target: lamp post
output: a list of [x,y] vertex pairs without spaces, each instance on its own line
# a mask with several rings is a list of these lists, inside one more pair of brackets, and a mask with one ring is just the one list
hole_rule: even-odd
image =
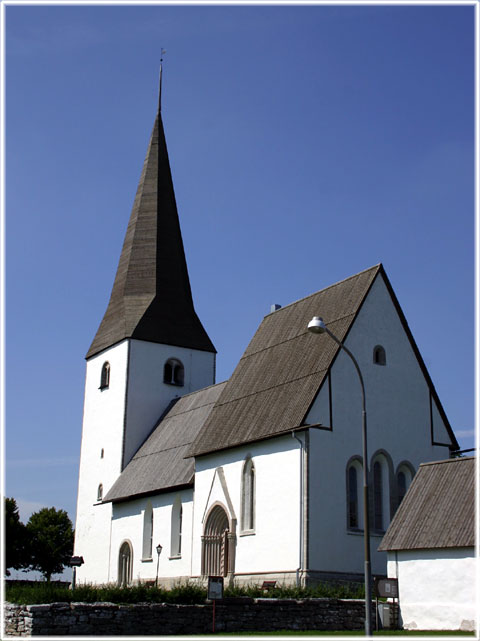
[[368,497],[368,470],[367,447],[367,424],[366,405],[365,388],[363,378],[358,364],[355,358],[348,348],[327,328],[322,318],[318,316],[314,316],[312,320],[308,323],[308,331],[318,334],[326,333],[345,351],[352,361],[354,365],[360,381],[362,396],[362,445],[363,467],[363,501],[364,523],[364,573],[365,595],[365,632],[366,636],[371,636],[371,572],[370,549],[369,504]]
[[157,556],[157,567],[156,574],[155,587],[158,587],[158,582],[159,562],[160,556],[162,549],[163,549],[161,544],[159,544],[156,546]]

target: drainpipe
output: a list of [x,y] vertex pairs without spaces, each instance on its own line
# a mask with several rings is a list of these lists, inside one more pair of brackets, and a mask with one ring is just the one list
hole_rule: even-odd
[[303,484],[303,470],[304,458],[303,454],[304,446],[303,441],[297,437],[294,431],[292,431],[292,437],[297,440],[300,446],[300,502],[299,500],[300,509],[299,516],[300,522],[299,535],[300,533],[299,548],[299,566],[296,570],[296,583],[297,587],[300,587],[300,573],[303,569],[303,545],[304,507]]

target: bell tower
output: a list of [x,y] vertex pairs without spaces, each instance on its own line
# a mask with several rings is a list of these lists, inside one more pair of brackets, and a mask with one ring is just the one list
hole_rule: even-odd
[[77,572],[79,580],[103,582],[114,579],[108,576],[109,536],[112,505],[101,501],[128,462],[152,430],[170,402],[176,397],[213,384],[215,380],[215,350],[194,309],[161,114],[160,89],[158,108],[122,249],[109,303],[99,327],[86,356],[86,376],[77,511],[75,553],[84,557],[85,563]]

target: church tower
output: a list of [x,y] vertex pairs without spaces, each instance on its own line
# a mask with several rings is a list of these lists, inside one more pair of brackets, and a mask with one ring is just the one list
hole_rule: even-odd
[[77,573],[79,581],[84,574],[91,582],[97,576],[104,582],[109,562],[109,533],[112,514],[111,503],[103,504],[102,500],[121,472],[155,426],[162,414],[174,398],[213,384],[215,380],[215,350],[194,309],[176,204],[162,120],[159,92],[159,105],[107,309],[86,356],[86,377],[76,525],[75,554],[84,557],[85,564]]

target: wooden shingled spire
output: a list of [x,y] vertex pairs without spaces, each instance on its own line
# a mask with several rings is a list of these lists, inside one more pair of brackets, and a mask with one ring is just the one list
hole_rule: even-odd
[[212,352],[216,351],[194,309],[167,150],[160,108],[160,91],[158,111],[155,121],[128,226],[107,310],[86,356],[87,359],[126,338],[131,338]]

